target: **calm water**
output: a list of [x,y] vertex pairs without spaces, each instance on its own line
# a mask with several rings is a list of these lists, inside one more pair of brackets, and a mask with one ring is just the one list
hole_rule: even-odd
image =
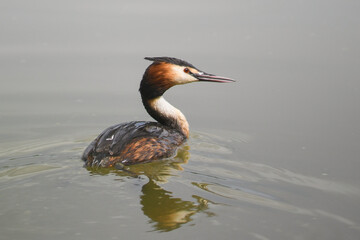
[[[181,238],[198,239],[360,239],[360,233],[360,81],[359,58],[360,22],[358,1],[276,1],[180,2],[171,4],[165,1],[152,3],[105,1],[99,3],[84,1],[52,1],[22,2],[4,1],[0,10],[0,80],[0,239],[176,239]],[[141,104],[138,87],[143,72],[149,63],[143,57],[164,55],[184,58],[202,70],[238,79],[234,84],[196,83],[175,88],[166,93],[165,98],[184,112],[190,123],[191,131],[190,138],[173,159],[130,167],[132,174],[119,171],[85,169],[80,159],[83,150],[96,135],[110,125],[131,120],[150,120]]]

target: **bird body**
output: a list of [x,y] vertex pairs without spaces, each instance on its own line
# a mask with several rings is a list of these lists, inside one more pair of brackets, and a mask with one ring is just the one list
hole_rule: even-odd
[[163,96],[166,90],[176,85],[184,84],[199,81],[224,82],[233,82],[234,80],[227,78],[217,76],[200,71],[191,64],[185,61],[176,58],[162,57],[156,57],[152,58],[144,58],[153,62],[146,70],[143,76],[139,89],[144,107],[147,111],[157,122],[135,121],[112,126],[103,131],[85,150],[82,157],[87,167],[113,167],[117,164],[128,165],[148,162],[173,156],[180,145],[184,143],[189,136],[189,125],[185,117],[180,111],[165,100]]

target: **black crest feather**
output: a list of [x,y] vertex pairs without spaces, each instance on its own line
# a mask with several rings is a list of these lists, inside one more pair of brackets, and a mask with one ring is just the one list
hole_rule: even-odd
[[177,58],[169,57],[145,57],[146,60],[148,60],[156,62],[164,62],[169,63],[180,66],[189,67],[196,69],[197,69],[196,67],[189,63],[183,60]]

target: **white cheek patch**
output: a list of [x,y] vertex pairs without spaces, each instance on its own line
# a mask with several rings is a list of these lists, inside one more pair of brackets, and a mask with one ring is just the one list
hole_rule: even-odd
[[184,84],[194,82],[199,80],[189,74],[184,72],[184,70],[186,67],[174,65],[172,66],[172,70],[174,73],[174,77],[175,77],[174,81],[178,84]]

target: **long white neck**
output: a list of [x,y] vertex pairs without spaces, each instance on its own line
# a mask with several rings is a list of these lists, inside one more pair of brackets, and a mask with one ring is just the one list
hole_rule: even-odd
[[180,110],[179,110],[173,106],[168,102],[161,96],[156,98],[150,99],[143,99],[143,103],[145,107],[148,112],[154,119],[163,124],[169,126],[178,130],[182,133],[188,138],[189,134],[189,125],[185,117]]

